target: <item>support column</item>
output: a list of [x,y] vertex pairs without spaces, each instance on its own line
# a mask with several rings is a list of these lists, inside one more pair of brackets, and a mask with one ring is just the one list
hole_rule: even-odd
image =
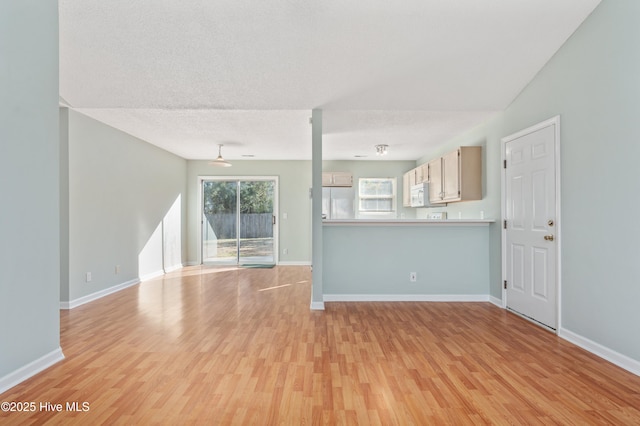
[[313,267],[312,276],[312,287],[311,304],[310,308],[313,310],[324,310],[322,273],[323,269],[322,210],[322,109],[314,109],[312,112],[312,263]]

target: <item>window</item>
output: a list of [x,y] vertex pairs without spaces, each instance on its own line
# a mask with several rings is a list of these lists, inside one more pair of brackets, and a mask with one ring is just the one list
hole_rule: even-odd
[[361,212],[372,213],[377,212],[386,213],[395,212],[396,200],[396,178],[360,178],[358,188],[359,210]]

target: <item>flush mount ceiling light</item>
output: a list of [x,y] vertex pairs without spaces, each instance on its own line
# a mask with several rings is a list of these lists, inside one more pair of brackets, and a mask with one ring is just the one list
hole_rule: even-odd
[[210,166],[211,165],[222,167],[230,167],[233,165],[229,162],[228,162],[222,157],[221,153],[221,149],[223,145],[224,144],[218,144],[219,148],[219,152],[218,157],[214,160],[209,162]]
[[376,153],[376,154],[380,156],[388,154],[387,153],[387,151],[388,145],[384,144],[377,144],[379,145],[375,145]]

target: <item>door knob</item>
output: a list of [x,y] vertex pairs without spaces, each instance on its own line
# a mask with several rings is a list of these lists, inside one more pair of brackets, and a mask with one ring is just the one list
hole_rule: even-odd
[[552,226],[554,225],[554,221],[553,220],[549,220],[548,222],[548,226]]
[[545,240],[550,241],[554,241],[554,235],[545,235],[544,238]]

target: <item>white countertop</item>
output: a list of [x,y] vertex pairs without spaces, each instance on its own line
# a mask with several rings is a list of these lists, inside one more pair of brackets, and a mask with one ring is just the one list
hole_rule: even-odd
[[341,220],[323,220],[323,225],[326,226],[487,226],[496,221],[492,219],[451,219],[443,220],[421,219],[345,219]]

